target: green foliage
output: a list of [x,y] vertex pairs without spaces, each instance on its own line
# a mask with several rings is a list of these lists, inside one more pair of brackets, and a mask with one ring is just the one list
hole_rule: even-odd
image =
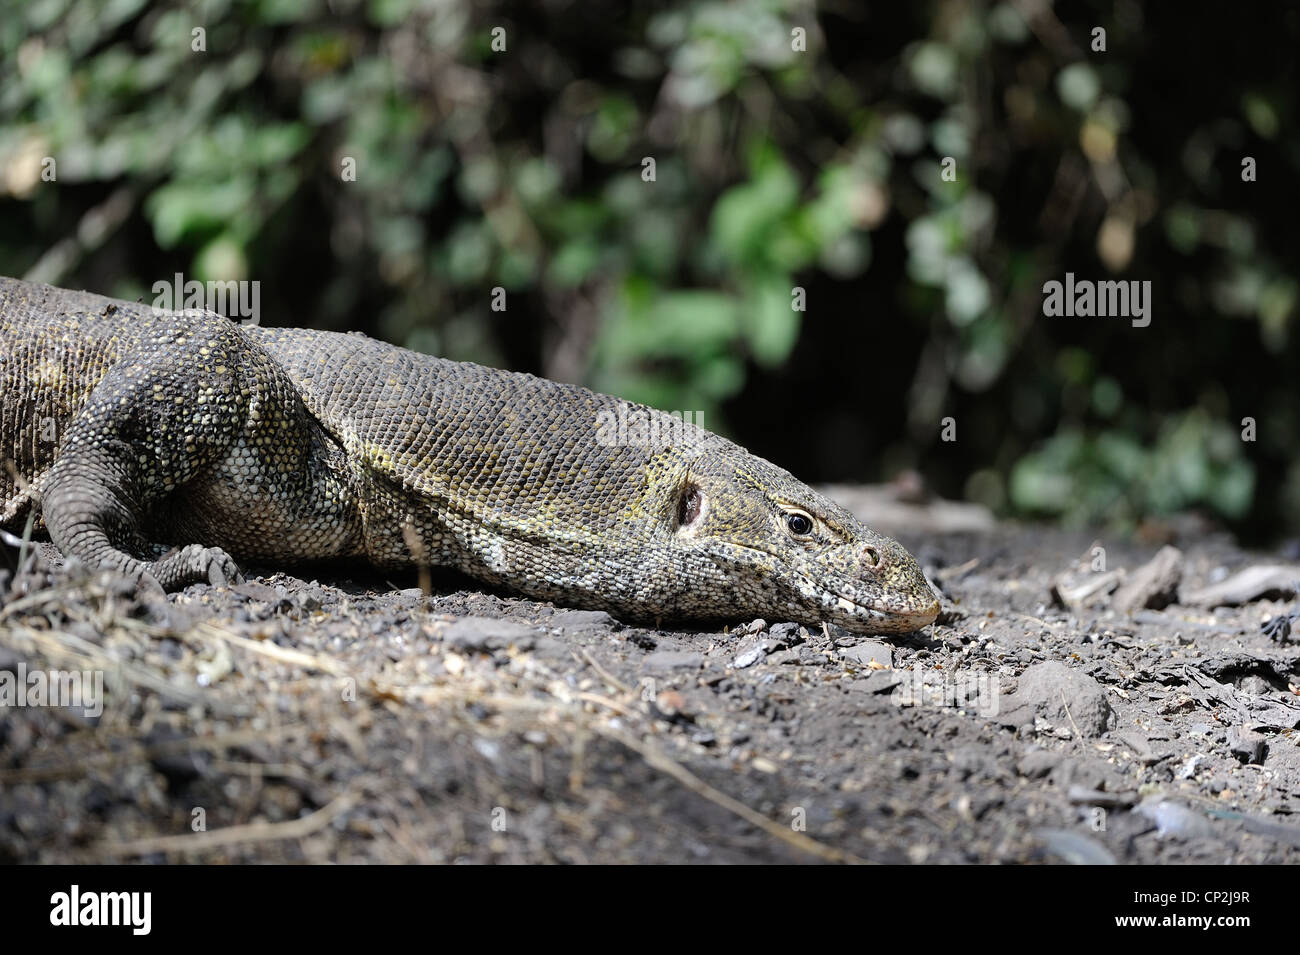
[[1243,458],[1241,441],[1231,428],[1196,409],[1163,422],[1154,446],[1146,448],[1127,433],[1111,430],[1090,434],[1073,428],[1060,432],[1018,462],[1011,473],[1010,489],[1013,505],[1028,513],[1058,517],[1073,525],[1111,524],[1127,528],[1146,514],[1166,514],[1195,505],[1234,519],[1245,514],[1251,503],[1255,480],[1252,465]]
[[[435,0],[0,0],[0,271],[134,295],[177,270],[205,279],[259,279],[275,320],[363,330],[454,357],[532,367],[763,437],[786,462],[813,452],[804,428],[777,430],[749,417],[748,389],[796,388],[809,416],[836,423],[836,440],[822,440],[809,476],[832,479],[883,478],[890,467],[920,467],[948,493],[976,485],[1019,512],[1122,522],[1188,505],[1266,523],[1273,509],[1300,525],[1300,486],[1293,462],[1300,398],[1293,385],[1297,296],[1289,183],[1300,173],[1293,90],[1270,64],[1300,43],[1296,18],[1261,12],[1238,49],[1220,49],[1230,86],[1185,65],[1185,49],[1204,47],[1208,20],[1152,4],[1123,13],[1102,0],[1028,26],[1020,4],[955,0],[885,6],[778,0],[669,0],[650,9],[604,0],[567,8]],[[1043,318],[1041,286],[1071,270],[1086,278],[1153,280],[1157,314],[1149,330]],[[846,474],[839,432],[870,435],[866,469]],[[1261,417],[1258,445],[1228,440],[1245,414]],[[938,441],[941,418],[962,421],[960,449]],[[1091,54],[1087,34],[1098,23],[1108,28],[1109,52]],[[1245,155],[1259,160],[1259,182],[1240,182]],[[506,314],[489,309],[495,287],[510,294]],[[57,182],[41,179],[46,157],[58,159]]]

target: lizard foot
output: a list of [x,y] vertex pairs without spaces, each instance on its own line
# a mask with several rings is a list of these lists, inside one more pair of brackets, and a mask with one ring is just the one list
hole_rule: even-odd
[[231,582],[242,582],[243,578],[233,558],[222,549],[195,544],[191,544],[146,565],[146,573],[155,580],[167,591],[177,590],[191,583],[206,582],[221,588]]

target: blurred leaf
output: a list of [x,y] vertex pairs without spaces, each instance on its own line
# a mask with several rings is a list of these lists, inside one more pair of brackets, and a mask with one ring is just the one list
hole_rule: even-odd
[[1079,112],[1087,112],[1097,100],[1101,91],[1101,83],[1093,67],[1086,63],[1074,63],[1062,69],[1056,76],[1056,88],[1062,102]]
[[792,308],[791,283],[787,280],[766,280],[755,288],[742,313],[745,318],[746,337],[755,359],[761,364],[773,366],[783,362],[794,346],[800,326],[800,313]]
[[798,183],[788,165],[768,146],[756,150],[750,182],[732,188],[722,195],[714,206],[711,226],[713,239],[723,253],[735,263],[747,268],[764,269],[772,260],[771,243],[778,224],[795,209],[799,191]]
[[176,182],[163,185],[153,192],[146,201],[145,207],[152,221],[156,240],[162,248],[172,248],[183,239],[203,234],[226,226],[233,221],[238,224],[248,215],[254,192],[252,181],[244,177],[234,177],[223,182],[206,184]]

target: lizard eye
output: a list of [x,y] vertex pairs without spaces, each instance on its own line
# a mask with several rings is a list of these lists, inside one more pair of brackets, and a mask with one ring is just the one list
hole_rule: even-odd
[[786,515],[786,525],[791,534],[798,537],[804,537],[810,534],[813,528],[813,522],[811,517],[805,513],[801,512],[791,512]]

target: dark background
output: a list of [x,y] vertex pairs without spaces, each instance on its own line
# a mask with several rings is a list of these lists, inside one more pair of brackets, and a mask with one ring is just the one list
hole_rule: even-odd
[[[1286,3],[794,2],[790,0],[480,3],[463,0],[280,0],[146,4],[137,0],[0,0],[0,273],[136,299],[180,271],[186,278],[259,280],[263,323],[356,329],[422,350],[549,375],[702,417],[702,421],[811,481],[879,481],[914,468],[942,495],[982,501],[1004,513],[1127,528],[1148,517],[1196,509],[1258,543],[1300,532],[1294,212],[1300,163],[1296,102],[1300,7]],[[1077,278],[1151,281],[1153,320],[1043,317],[1043,282]],[[806,289],[807,312],[790,309],[791,287]],[[956,159],[957,182],[940,180],[942,157]],[[1257,182],[1241,181],[1244,156],[1256,159]],[[806,30],[807,51],[791,50],[791,29]],[[642,181],[642,157],[656,159],[656,181]],[[340,177],[343,157],[356,159],[356,182]],[[1244,417],[1257,420],[1257,441],[1242,441]],[[507,291],[505,312],[490,309],[495,286]],[[1092,50],[1092,28],[1106,29],[1106,51]],[[505,28],[506,51],[491,49],[493,27]],[[956,441],[941,441],[943,418],[955,419]],[[57,179],[41,180],[44,158],[56,160]],[[193,29],[204,29],[205,52],[192,50]]]

